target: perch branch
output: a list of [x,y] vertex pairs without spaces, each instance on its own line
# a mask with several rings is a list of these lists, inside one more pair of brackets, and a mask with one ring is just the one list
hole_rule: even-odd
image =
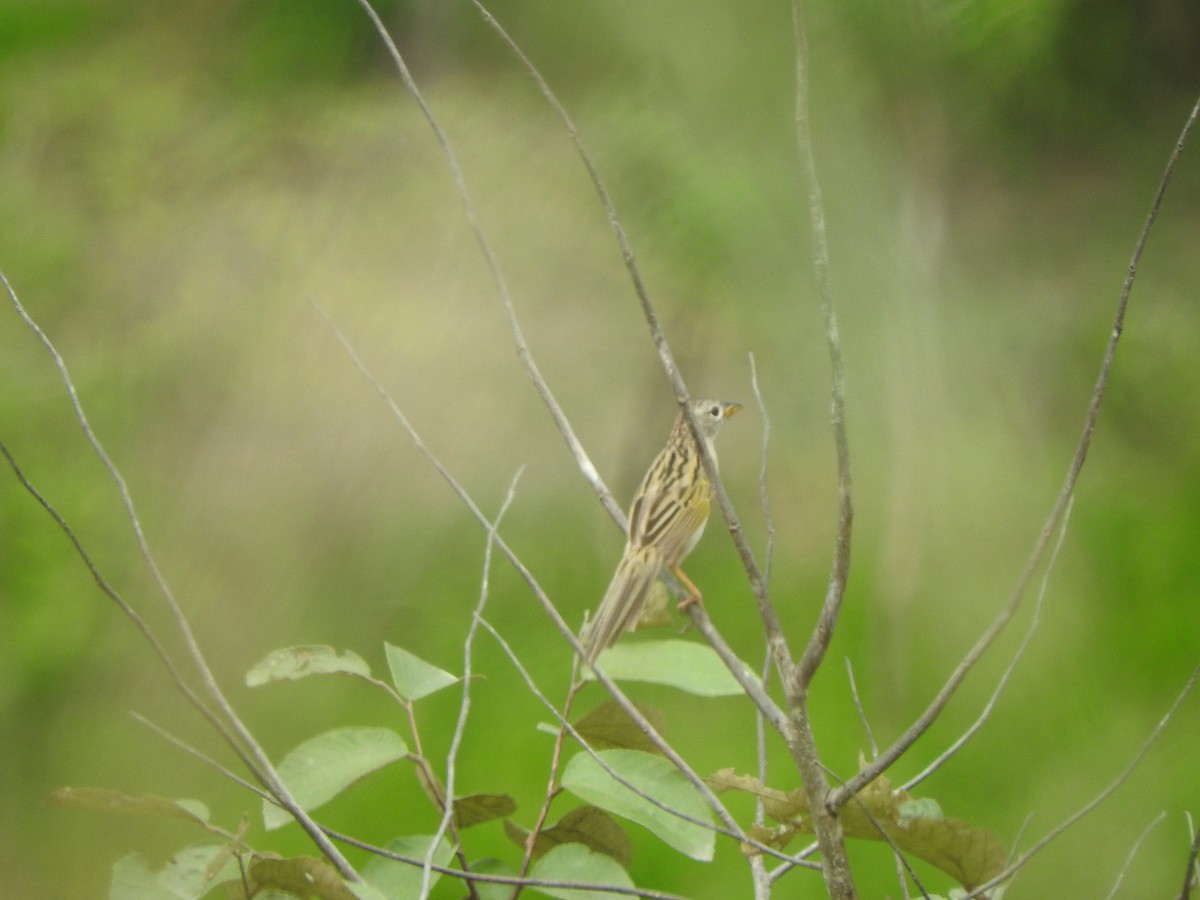
[[[558,115],[592,182],[613,232],[665,372],[692,431],[696,434],[696,424],[688,403],[690,396],[660,324],[641,275],[631,243],[616,211],[615,204],[572,119],[537,68],[516,42],[479,0],[471,0],[478,12],[525,69],[554,112]],[[768,633],[781,635],[772,643],[777,665],[791,665],[765,581],[727,494],[701,441],[701,453],[707,473],[715,488],[715,496],[750,582]],[[701,614],[696,606],[691,607],[694,621]]]

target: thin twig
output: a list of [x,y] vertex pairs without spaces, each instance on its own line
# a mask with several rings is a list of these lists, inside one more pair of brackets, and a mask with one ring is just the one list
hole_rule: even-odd
[[850,657],[845,657],[845,663],[848,680],[852,695],[852,699],[868,742],[872,758],[878,755],[878,746],[861,700],[854,674],[853,666]]
[[361,880],[353,868],[297,803],[278,775],[267,754],[237,714],[218,684],[197,641],[187,618],[164,577],[150,548],[125,479],[97,437],[79,399],[75,385],[63,358],[51,340],[24,308],[4,273],[0,271],[0,279],[20,317],[39,339],[51,357],[65,386],[76,418],[87,440],[113,480],[132,528],[140,555],[182,638],[188,655],[206,692],[229,728],[217,727],[228,742],[231,734],[237,736],[231,745],[244,762],[247,756],[254,762],[247,766],[255,776],[278,800],[346,879],[353,882]]
[[812,233],[814,270],[820,294],[831,370],[831,419],[837,458],[839,507],[834,556],[822,608],[800,660],[782,674],[794,729],[788,742],[805,788],[815,836],[820,847],[824,882],[832,900],[852,900],[857,895],[836,808],[827,805],[830,790],[812,730],[807,701],[809,686],[827,651],[837,625],[849,575],[853,515],[852,483],[845,411],[845,377],[839,330],[829,271],[829,253],[819,179],[817,175],[808,104],[808,47],[801,0],[792,0],[795,65],[795,125],[802,175],[807,185]]
[[[559,784],[559,773],[562,763],[562,757],[568,732],[566,723],[569,719],[574,701],[584,682],[577,678],[581,657],[575,656],[572,662],[572,674],[567,696],[564,702],[559,725],[552,750],[550,764],[548,768],[546,789],[541,807],[526,840],[521,864],[518,870],[518,875],[526,875],[532,863],[537,842],[546,825],[553,802],[561,792],[562,788]],[[512,900],[517,900],[520,893],[520,887],[513,891]],[[504,650],[512,659],[514,654],[507,645]],[[491,629],[494,635],[496,629]]]
[[[771,427],[770,417],[758,382],[755,355],[750,352],[749,357],[752,390],[762,423],[761,448],[759,482],[759,496],[766,534],[766,546],[764,557],[763,577],[769,586],[773,565],[775,539],[776,535],[767,485],[767,477]],[[760,783],[766,784],[768,780],[768,761],[765,722],[765,717],[761,706],[756,704],[755,721],[757,772]],[[759,853],[750,858],[752,880],[754,885],[756,900],[768,900],[771,894],[772,880],[766,866],[766,858]],[[760,672],[761,688],[766,693],[772,667],[772,657],[768,647]],[[762,797],[755,797],[755,823],[761,827],[765,824],[765,805]],[[777,732],[782,726],[775,725]]]
[[992,888],[1007,880],[1050,843],[1095,809],[1127,781],[1173,718],[1179,707],[1200,679],[1200,666],[1197,666],[1179,694],[1133,758],[1112,782],[1081,808],[1073,813],[1022,854],[1001,873],[963,897],[962,900],[983,896]]
[[1062,487],[1038,536],[1031,554],[1006,605],[960,662],[928,707],[908,729],[874,761],[832,794],[828,803],[837,810],[856,792],[885,771],[930,727],[969,672],[1002,631],[1020,606],[1030,583],[1043,559],[1054,531],[1063,517],[1087,457],[1092,436],[1123,328],[1125,315],[1137,269],[1172,176],[1190,134],[1200,114],[1200,99],[1198,99],[1183,128],[1163,173],[1138,239],[1120,292],[1113,325],[1087,411],[1082,432]]
[[1197,866],[1197,860],[1200,855],[1200,829],[1195,829],[1185,869],[1184,882],[1177,900],[1190,900],[1193,887],[1200,883],[1200,870]]
[[776,535],[767,484],[768,463],[771,432],[771,422],[768,410],[759,385],[754,354],[750,352],[749,357],[752,390],[762,422],[761,447],[759,479],[759,496],[766,535],[766,547],[764,555],[763,578],[769,585],[773,564]]
[[527,344],[498,258],[480,223],[478,212],[467,185],[466,179],[452,144],[412,75],[394,40],[369,0],[358,0],[385,46],[406,88],[412,96],[433,132],[449,167],[469,227],[480,249],[495,285],[520,360],[568,447],[585,479],[613,518],[624,527],[625,515],[603,481],[538,367]]
[[1118,892],[1126,874],[1142,844],[1151,831],[1165,818],[1165,812],[1160,811],[1158,815],[1144,828],[1132,845],[1114,881],[1113,887],[1106,896],[1105,900],[1112,900]]
[[[863,815],[877,831],[883,840],[892,849],[894,858],[900,867],[900,875],[907,874],[921,894],[926,900],[930,900],[930,896],[924,887],[920,878],[905,855],[885,829],[878,821],[858,795],[854,795],[854,801]],[[907,897],[907,884],[901,877],[901,885]],[[827,774],[833,774],[831,770],[827,770]]]
[[176,687],[194,708],[220,733],[250,771],[254,771],[253,761],[247,756],[222,720],[207,706],[186,681],[174,661],[153,630],[103,575],[71,526],[52,504],[29,480],[4,443],[0,441],[0,452],[8,462],[20,484],[42,507],[51,517],[69,540],[100,590],[113,601],[124,615],[129,618],[148,643],[167,671]]
[[837,460],[839,508],[834,557],[825,597],[818,620],[803,654],[794,671],[789,691],[797,695],[804,695],[828,648],[837,624],[849,574],[853,518],[852,479],[845,407],[845,376],[839,329],[830,276],[830,258],[823,203],[813,147],[808,101],[808,47],[801,0],[792,0],[796,64],[795,120],[801,167],[808,193],[813,249],[813,266],[820,296],[831,370],[830,412]]
[[966,731],[921,771],[903,784],[901,789],[910,791],[938,769],[957,752],[980,730],[990,717],[999,699],[1038,628],[1050,577],[1055,568],[1068,528],[1074,501],[1073,496],[1064,513],[1056,542],[1053,548],[1042,577],[1030,622],[1025,634],[979,716]]
[[264,801],[279,806],[278,802],[269,792],[239,776],[227,767],[138,712],[131,712],[132,718],[155,733],[169,743],[197,760],[214,769],[225,778],[257,796]]
[[[444,835],[453,829],[454,799],[456,795],[456,764],[471,705],[472,662],[475,638],[478,631],[478,622],[486,607],[489,595],[489,578],[496,530],[515,497],[516,486],[524,470],[523,465],[514,475],[504,499],[488,531],[481,576],[479,598],[464,641],[464,656],[462,680],[462,695],[459,712],[447,755],[445,791],[447,800],[443,815],[426,854],[420,895],[423,899],[431,888],[432,864],[436,849]],[[467,868],[465,856],[460,858],[463,869]],[[469,885],[473,897],[477,895],[473,885]],[[455,845],[461,845],[455,833]]]

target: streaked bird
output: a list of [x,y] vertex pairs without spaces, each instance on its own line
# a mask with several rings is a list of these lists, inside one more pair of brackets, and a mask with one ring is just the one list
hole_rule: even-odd
[[[681,410],[665,445],[648,470],[634,496],[629,515],[629,535],[625,550],[595,617],[581,635],[586,661],[590,665],[601,652],[616,642],[623,632],[635,629],[652,587],[664,568],[674,572],[691,595],[679,605],[681,609],[700,600],[700,593],[678,566],[701,538],[709,515],[713,489],[704,469],[697,442]],[[725,420],[743,408],[740,404],[712,399],[691,400],[691,406],[700,434],[715,465],[716,457],[713,441]]]

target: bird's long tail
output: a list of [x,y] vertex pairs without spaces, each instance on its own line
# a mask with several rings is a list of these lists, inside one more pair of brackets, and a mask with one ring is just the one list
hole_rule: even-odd
[[588,625],[581,636],[585,651],[584,659],[590,666],[603,650],[613,645],[622,633],[635,627],[645,606],[651,587],[662,570],[661,556],[652,548],[642,548],[634,551],[627,550],[620,562],[595,617]]

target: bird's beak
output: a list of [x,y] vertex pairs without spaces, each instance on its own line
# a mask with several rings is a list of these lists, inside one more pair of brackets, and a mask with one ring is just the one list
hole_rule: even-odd
[[729,403],[723,417],[728,418],[742,410],[742,405],[737,403]]

